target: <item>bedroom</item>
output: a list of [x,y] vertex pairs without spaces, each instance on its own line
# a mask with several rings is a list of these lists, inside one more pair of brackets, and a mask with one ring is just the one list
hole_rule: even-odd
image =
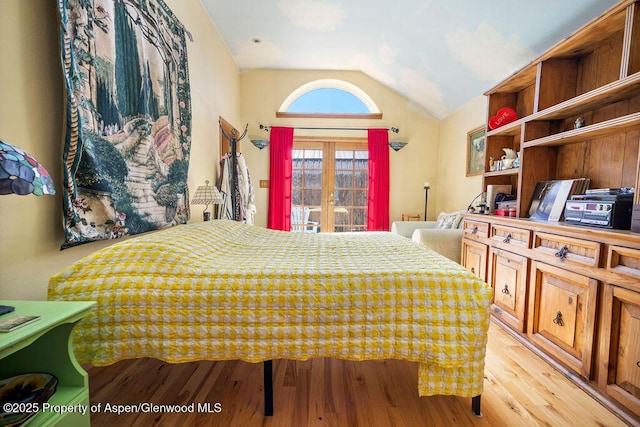
[[[241,73],[198,1],[182,2],[167,2],[193,35],[195,42],[188,44],[193,98],[193,147],[188,184],[192,189],[215,177],[212,165],[218,156],[217,119],[220,115],[241,128],[248,121],[252,127],[260,121],[271,123],[273,109],[293,90],[309,80],[328,77],[352,81],[372,96],[381,98],[387,124],[401,123],[403,128],[412,129],[412,140],[409,146],[390,155],[391,168],[408,170],[407,175],[397,175],[393,187],[390,213],[392,220],[407,212],[422,212],[424,192],[422,182],[429,181],[435,184],[429,199],[429,217],[440,211],[451,211],[466,206],[481,189],[481,176],[464,177],[465,148],[458,142],[465,140],[467,131],[485,122],[486,99],[479,93],[475,99],[442,120],[427,118],[407,107],[404,98],[359,72],[296,72],[262,71]],[[10,58],[0,70],[0,84],[5,102],[1,108],[0,121],[3,137],[35,155],[51,172],[56,183],[62,182],[59,164],[63,116],[62,78],[59,64],[57,30],[55,24],[55,5],[45,0],[31,1],[3,0],[1,14],[3,50]],[[60,202],[58,198],[12,197],[0,198],[0,206],[5,217],[0,231],[2,250],[0,299],[45,299],[47,279],[63,266],[111,243],[101,242],[60,251],[63,232],[60,226]],[[256,179],[267,179],[266,154],[245,143],[243,149]],[[266,224],[266,189],[256,189],[259,202],[258,226]],[[254,93],[263,94],[267,87],[277,89],[278,93],[261,103],[254,103]],[[193,220],[199,220],[199,207],[192,210]],[[446,191],[449,186],[462,190],[454,192]],[[440,159],[458,159],[458,162],[445,162]]]

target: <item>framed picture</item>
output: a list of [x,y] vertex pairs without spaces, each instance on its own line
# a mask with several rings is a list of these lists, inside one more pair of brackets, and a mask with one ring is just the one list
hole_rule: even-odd
[[472,130],[473,131],[468,132],[467,141],[467,157],[466,176],[470,176],[482,174],[484,172],[485,162],[484,156],[485,138],[485,127],[483,126]]

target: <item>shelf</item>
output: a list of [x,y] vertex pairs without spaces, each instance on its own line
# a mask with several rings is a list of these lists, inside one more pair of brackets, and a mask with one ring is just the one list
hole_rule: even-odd
[[538,120],[549,120],[564,119],[577,116],[585,112],[585,110],[594,110],[602,106],[616,102],[633,96],[640,95],[640,71],[628,77],[616,81],[553,106],[525,118],[527,122]]
[[602,106],[620,101],[630,97],[640,95],[640,71],[628,77],[616,81],[541,111],[520,119],[496,129],[488,131],[486,136],[518,136],[521,131],[521,124],[541,120],[560,120],[578,116],[587,110],[592,111]]
[[532,61],[519,71],[516,72],[502,81],[493,88],[484,93],[485,96],[497,93],[504,93],[517,92],[536,83],[537,67],[537,61]]
[[499,171],[489,171],[484,173],[484,177],[488,177],[504,176],[517,175],[519,172],[519,168],[509,168],[511,169],[507,169]]
[[555,134],[545,137],[524,142],[522,147],[526,148],[544,146],[553,146],[579,142],[626,131],[636,129],[640,126],[640,113],[635,113],[598,123],[581,128]]
[[519,70],[509,76],[492,88],[483,94],[487,96],[498,93],[517,92],[535,83],[537,75],[537,68],[538,64],[551,58],[567,58],[580,56],[593,49],[605,40],[617,32],[623,31],[626,18],[626,6],[632,4],[634,0],[626,0],[613,7],[570,36],[562,40],[550,49],[524,66]]
[[527,117],[519,119],[513,122],[507,124],[495,129],[489,131],[486,135],[487,137],[492,136],[516,136],[520,135],[521,131],[521,126],[524,122],[528,121],[531,116],[527,116]]

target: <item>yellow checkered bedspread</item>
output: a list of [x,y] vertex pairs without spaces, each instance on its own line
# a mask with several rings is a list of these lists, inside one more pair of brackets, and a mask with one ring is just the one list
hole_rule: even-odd
[[419,395],[450,394],[469,397],[481,394],[489,317],[490,287],[457,264],[418,244],[393,233],[314,234],[281,232],[224,220],[180,226],[123,241],[91,254],[52,277],[49,284],[49,298],[53,300],[97,300],[97,309],[77,326],[74,333],[75,352],[79,360],[102,366],[127,358],[152,357],[174,363],[199,360],[241,360],[256,362],[271,359],[303,360],[316,357],[332,357],[350,360],[389,359],[393,358],[419,362]]

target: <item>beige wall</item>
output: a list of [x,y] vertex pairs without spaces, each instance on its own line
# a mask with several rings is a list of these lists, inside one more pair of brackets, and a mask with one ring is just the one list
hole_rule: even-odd
[[482,179],[480,175],[466,177],[466,152],[467,132],[484,125],[486,118],[486,98],[480,95],[446,117],[441,123],[439,147],[438,187],[435,192],[436,198],[436,204],[438,211],[450,212],[467,208],[470,203],[482,190]]
[[[61,156],[64,100],[63,85],[59,56],[56,2],[49,0],[0,0],[0,51],[3,55],[0,70],[0,137],[28,151],[44,164],[52,175],[57,191],[61,191]],[[239,121],[239,75],[237,67],[199,0],[164,0],[193,36],[195,42],[187,42],[192,100],[192,145],[189,175],[189,185],[192,190],[206,179],[214,180],[217,172],[215,166],[219,157],[218,118],[221,115],[231,121]],[[64,266],[112,242],[99,242],[59,251],[63,238],[61,196],[18,196],[12,195],[0,197],[0,299],[45,299],[48,278]],[[202,220],[198,206],[192,212],[192,221]]]
[[[189,184],[192,190],[207,179],[214,181],[217,171],[215,166],[219,158],[218,117],[222,116],[241,129],[249,123],[249,137],[260,134],[257,124],[278,125],[358,127],[377,126],[397,126],[401,134],[392,136],[410,143],[399,152],[390,152],[391,172],[391,220],[398,220],[402,213],[424,213],[424,182],[430,182],[428,216],[432,220],[439,211],[464,208],[480,190],[480,177],[465,178],[466,132],[484,122],[485,101],[483,97],[474,100],[441,122],[414,107],[403,97],[359,72],[313,72],[265,70],[240,73],[199,0],[165,0],[193,36],[195,42],[187,42],[193,113],[192,145]],[[61,157],[64,99],[63,84],[59,60],[56,3],[49,0],[0,0],[0,51],[4,55],[0,72],[0,137],[30,152],[45,165],[53,177],[57,190],[61,192]],[[108,245],[114,241],[92,243],[60,251],[63,238],[61,196],[0,196],[0,299],[45,299],[48,278],[65,266],[96,250]],[[321,121],[276,119],[274,113],[289,93],[303,84],[321,78],[342,79],[357,85],[372,97],[383,113],[383,120],[354,121],[342,120]],[[259,179],[268,179],[268,148],[261,151],[251,145],[247,139],[241,147],[250,167],[257,196],[257,225],[265,226],[268,190],[258,188]],[[200,206],[192,208],[192,221],[201,221]],[[365,133],[349,132],[349,136],[365,136]]]
[[[259,124],[284,126],[365,128],[370,127],[399,127],[399,134],[390,133],[390,139],[403,139],[409,144],[397,152],[390,150],[390,220],[400,220],[402,213],[423,214],[425,193],[423,187],[424,182],[437,183],[438,155],[438,144],[440,128],[440,121],[409,104],[407,99],[360,72],[348,71],[300,71],[278,70],[254,70],[241,73],[241,110],[242,122],[235,127],[243,127],[249,123],[248,141],[253,135],[269,139],[267,134],[259,130]],[[275,113],[291,92],[303,85],[319,79],[336,79],[346,81],[357,86],[370,96],[383,114],[383,118],[379,120],[314,119],[284,119],[275,117]],[[258,187],[259,180],[266,180],[269,176],[269,147],[259,151],[247,141],[241,147],[249,168],[256,193],[256,225],[266,226],[267,217],[268,189]],[[321,131],[295,130],[295,135],[306,135],[352,137],[366,137],[366,131]],[[433,218],[436,208],[434,199],[429,199],[428,216]]]

